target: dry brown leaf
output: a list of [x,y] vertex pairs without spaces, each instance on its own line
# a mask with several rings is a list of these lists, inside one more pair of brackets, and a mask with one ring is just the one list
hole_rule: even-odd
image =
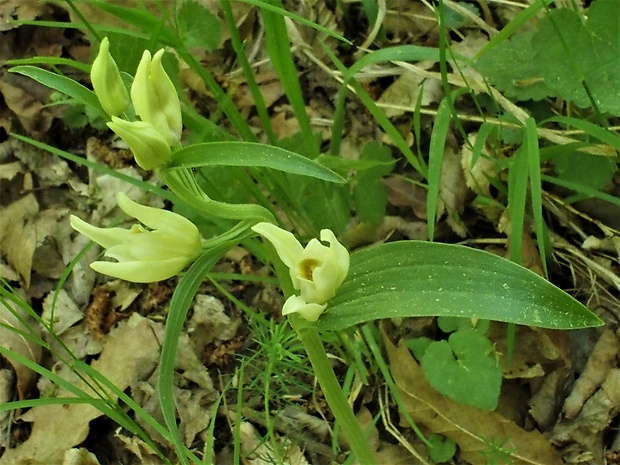
[[605,380],[598,391],[586,401],[578,415],[572,420],[563,422],[557,425],[553,432],[553,442],[562,445],[564,459],[569,463],[585,463],[594,465],[604,463],[605,445],[605,433],[612,421],[620,411],[620,368],[609,371]]
[[566,385],[571,378],[572,372],[570,368],[559,368],[545,376],[541,385],[533,396],[528,400],[529,409],[529,413],[536,422],[541,430],[546,431],[550,429],[557,420],[561,406],[558,405],[565,394]]
[[[399,116],[408,111],[412,112],[418,102],[419,94],[422,93],[421,102],[421,107],[426,107],[432,103],[436,102],[442,97],[443,91],[440,81],[433,79],[429,79],[410,70],[405,70],[383,93],[376,103],[382,105],[387,116],[392,117]],[[430,63],[419,63],[418,66],[424,69],[430,68]]]
[[564,404],[563,413],[567,419],[572,419],[577,415],[586,401],[602,384],[612,369],[617,367],[617,359],[620,349],[620,343],[617,336],[612,330],[605,329],[595,346],[582,373],[575,383],[571,392]]
[[49,9],[49,6],[36,0],[8,0],[0,3],[0,31],[7,31],[19,27],[19,24],[11,23],[10,20],[20,20],[22,21],[33,20]]
[[58,293],[54,292],[50,292],[45,298],[42,305],[43,308],[42,319],[53,326],[53,330],[56,335],[61,335],[68,329],[83,318],[83,313],[68,293],[62,288]]
[[[45,465],[62,463],[66,451],[81,443],[88,435],[90,421],[102,415],[100,411],[90,405],[84,404],[64,404],[33,407],[23,418],[32,421],[32,431],[27,440],[14,449],[8,449],[0,459],[0,465]],[[159,354],[160,346],[153,330],[155,323],[135,313],[130,319],[123,322],[110,333],[99,359],[93,362],[92,366],[115,385],[120,390],[125,390],[134,378],[149,366],[155,367]],[[89,392],[87,386],[80,386],[85,391]],[[70,395],[64,392],[58,394],[63,396]]]
[[389,204],[400,207],[410,207],[418,218],[422,219],[426,219],[426,190],[417,184],[399,177],[394,176],[385,178],[382,181],[385,185],[387,189]]
[[[14,390],[14,374],[11,369],[0,369],[0,405],[5,404],[13,400],[15,395]],[[12,412],[6,410],[4,411],[0,411],[0,449],[5,449],[9,447],[10,440],[11,418]]]
[[464,225],[460,219],[465,207],[465,204],[468,198],[469,191],[466,185],[460,158],[460,154],[456,153],[452,148],[446,147],[444,154],[441,170],[441,176],[439,189],[440,193],[440,197],[444,205],[447,215],[447,223],[454,232],[461,237],[465,237],[467,233]]
[[507,440],[503,450],[510,450],[509,457],[513,465],[560,465],[562,461],[558,454],[548,441],[537,431],[526,431],[494,412],[484,412],[477,409],[459,404],[444,396],[432,388],[426,380],[419,364],[415,361],[403,340],[396,348],[387,337],[384,338],[391,367],[399,367],[391,371],[408,412],[416,423],[422,424],[434,432],[442,434],[452,439],[459,445],[461,458],[475,465],[482,465],[486,462],[481,452],[489,451],[488,440]]
[[482,152],[472,165],[473,153],[471,149],[476,143],[477,133],[472,133],[468,135],[469,140],[469,144],[464,143],[461,149],[461,162],[463,169],[467,186],[474,192],[490,196],[490,184],[489,179],[495,178],[498,173],[497,162],[490,158],[487,150],[483,147]]
[[36,245],[36,233],[33,227],[33,220],[39,209],[38,204],[33,194],[30,194],[0,210],[0,252],[5,256],[8,263],[23,277],[26,287],[29,286],[32,263],[32,259]]
[[559,367],[571,366],[565,332],[522,326],[517,326],[514,345],[514,353],[511,360],[507,360],[508,349],[506,335],[506,325],[499,323],[492,323],[488,335],[489,339],[493,342],[499,354],[503,354],[501,361],[503,366],[504,378],[511,379],[530,379],[543,376]]
[[66,451],[62,465],[100,465],[100,463],[95,455],[90,452],[84,448],[74,448]]
[[206,347],[216,341],[226,341],[232,339],[236,334],[241,322],[239,318],[233,320],[227,315],[223,304],[216,297],[200,294],[195,297],[192,316],[187,323],[187,332],[190,337],[190,341],[196,355],[197,354],[202,354]]
[[22,125],[29,135],[38,138],[42,138],[49,129],[52,121],[52,116],[50,112],[42,111],[51,91],[49,90],[42,91],[38,86],[42,86],[31,79],[13,74],[9,76],[3,76],[0,80],[0,92],[7,106],[17,117]]

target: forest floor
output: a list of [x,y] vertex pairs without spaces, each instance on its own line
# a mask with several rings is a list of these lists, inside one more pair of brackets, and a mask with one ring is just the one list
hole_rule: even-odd
[[[79,21],[63,3],[0,0],[0,278],[43,319],[53,318],[55,339],[38,330],[48,346],[44,347],[10,328],[39,325],[31,316],[6,308],[12,302],[5,294],[0,304],[0,344],[77,386],[84,386],[75,371],[74,360],[94,369],[155,418],[160,418],[155,387],[166,313],[177,279],[144,285],[108,279],[87,267],[100,251],[92,247],[66,277],[67,267],[89,242],[71,229],[68,219],[72,213],[101,225],[117,218],[115,194],[121,190],[154,207],[171,206],[113,176],[67,160],[11,136],[18,133],[140,180],[157,182],[135,164],[130,151],[101,124],[73,106],[48,104],[59,96],[31,78],[8,72],[6,61],[37,56],[61,57],[91,64],[97,46],[84,30],[1,21]],[[504,324],[492,324],[487,335],[500,355],[514,349],[510,363],[503,356],[503,381],[498,407],[491,412],[464,406],[433,390],[409,352],[385,342],[390,362],[405,374],[393,374],[412,416],[426,434],[439,433],[452,439],[459,449],[446,463],[499,464],[620,464],[620,231],[620,207],[594,198],[568,203],[569,190],[543,183],[544,214],[552,248],[549,279],[584,304],[606,322],[604,327],[572,331],[557,331],[520,326],[511,345]],[[182,359],[175,388],[179,428],[188,447],[201,452],[211,437],[214,463],[235,463],[234,442],[241,443],[242,463],[342,463],[347,455],[331,445],[331,416],[310,372],[297,366],[293,389],[279,386],[288,380],[272,380],[287,400],[272,401],[273,425],[264,419],[264,399],[251,378],[262,376],[260,354],[274,333],[248,323],[242,305],[261,310],[276,322],[284,299],[265,267],[241,246],[227,254],[197,295],[178,347]],[[0,412],[0,465],[177,463],[169,443],[137,414],[133,418],[167,459],[155,453],[146,442],[89,404],[53,403]],[[367,223],[330,205],[308,214],[336,231],[350,250],[370,243],[401,239],[428,240],[425,180],[409,164],[364,105],[351,94],[347,103],[340,153],[345,159],[357,159],[364,150],[380,152],[392,163],[361,182],[374,183],[367,190],[385,201],[364,200],[364,186],[357,184],[357,207],[373,220]],[[488,176],[468,172],[471,149],[453,124],[448,134],[443,162],[435,241],[465,244],[509,258],[509,229],[501,205],[506,203],[507,169],[489,167]],[[332,37],[321,37],[347,67],[360,57],[363,48],[411,44],[437,48],[440,39],[436,20],[424,1],[387,2],[387,12],[375,40],[362,44],[371,31],[359,1],[342,9],[308,1],[291,7],[296,13],[346,37],[362,48],[339,46]],[[416,71],[392,62],[367,67],[359,81],[408,144],[427,153],[438,105],[445,93],[436,62],[419,62]],[[425,445],[397,413],[378,372],[369,370],[367,381],[351,380],[350,395],[361,423],[374,427],[371,437],[380,464],[433,463]],[[266,59],[259,13],[249,4],[233,2],[235,17],[245,39],[276,139],[292,151],[303,152],[299,123],[286,98],[284,87]],[[294,54],[307,110],[322,148],[328,145],[335,100],[342,83],[322,66],[331,61],[316,40],[317,30],[296,26]],[[213,75],[261,140],[266,140],[250,94],[224,30],[212,52],[196,47],[195,56]],[[453,51],[470,57],[486,43],[488,30],[500,30],[523,10],[520,2],[455,2],[478,19],[455,26],[451,36]],[[14,359],[0,357],[0,403],[69,396],[67,391]],[[220,114],[215,98],[193,72],[181,64],[178,76],[187,101],[229,133],[235,130]],[[386,333],[442,337],[433,317],[383,323]],[[522,264],[539,274],[545,274],[530,219],[528,215],[522,241]],[[464,133],[473,140],[481,125],[473,99],[456,102]],[[506,103],[532,112],[566,114],[560,97]],[[123,23],[86,4],[78,6],[90,23],[124,27]],[[287,457],[273,457],[263,444],[290,441]],[[600,189],[617,199],[620,184],[617,172]],[[518,144],[505,137],[500,152],[505,161],[516,151]],[[237,407],[237,383],[246,385],[241,425]],[[350,363],[334,353],[335,370],[344,376]],[[89,87],[88,74],[75,71],[71,76]],[[74,359],[62,358],[60,342],[71,349]],[[250,281],[227,280],[232,274],[259,277]],[[561,166],[547,161],[540,166],[546,174]],[[218,190],[234,189],[225,176]],[[219,2],[202,2],[217,13]],[[510,440],[510,447],[493,442],[498,439]],[[295,339],[285,342],[293,352]],[[422,108],[414,122],[415,105]],[[481,196],[498,204],[479,202]]]

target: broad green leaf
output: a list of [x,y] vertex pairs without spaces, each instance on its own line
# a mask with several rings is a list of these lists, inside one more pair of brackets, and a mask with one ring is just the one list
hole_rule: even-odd
[[618,168],[615,160],[609,157],[605,157],[592,155],[577,151],[567,150],[562,153],[555,154],[550,158],[553,160],[556,174],[561,179],[567,181],[581,184],[594,189],[601,189],[607,185],[612,179]]
[[173,156],[172,163],[166,168],[171,169],[192,168],[210,166],[228,166],[261,167],[271,168],[285,172],[307,176],[337,183],[344,183],[345,181],[342,177],[331,170],[309,159],[290,151],[278,147],[248,142],[227,142],[216,142],[195,144],[176,151]]
[[540,67],[540,63],[532,59],[532,38],[536,32],[532,30],[515,36],[509,40],[503,41],[476,61],[476,68],[496,86],[498,90],[504,92],[506,96],[520,100],[540,100],[556,94],[545,84]]
[[545,44],[545,47],[536,48],[535,60],[540,63],[546,84],[567,100],[573,101],[580,107],[591,107],[591,102],[583,84],[587,84],[595,103],[602,112],[609,112],[615,115],[620,115],[620,100],[617,93],[620,86],[620,42],[618,38],[618,18],[620,18],[620,3],[616,0],[597,0],[587,9],[587,21],[584,23],[580,15],[570,9],[561,9],[551,10],[547,16],[540,21],[538,30],[533,39],[534,44]]
[[364,147],[360,154],[360,162],[373,162],[377,165],[364,170],[358,171],[353,179],[353,200],[355,205],[355,209],[360,220],[372,224],[378,224],[383,218],[385,214],[385,210],[388,200],[386,189],[382,181],[382,177],[388,174],[392,171],[394,164],[389,147],[380,144],[379,142],[372,141]]
[[403,241],[384,244],[361,250],[352,254],[349,274],[336,295],[330,302],[327,312],[316,322],[320,329],[339,330],[361,323],[383,318],[429,316],[448,316],[471,317],[556,329],[573,329],[599,326],[604,323],[580,303],[535,273],[500,257],[480,250],[455,245],[414,241]]
[[180,37],[187,47],[203,47],[208,51],[212,51],[216,49],[220,42],[221,30],[221,24],[217,17],[210,12],[206,7],[194,0],[189,0],[182,3],[179,9],[177,19]]
[[531,99],[538,100],[548,96],[558,95],[584,108],[592,106],[592,100],[602,112],[620,115],[620,102],[617,91],[620,86],[620,42],[618,38],[618,19],[620,15],[620,3],[616,0],[597,0],[592,3],[585,14],[586,20],[578,13],[570,9],[551,9],[538,23],[537,29],[514,37],[509,41],[501,42],[492,49],[485,48],[476,64],[479,70],[499,89],[509,96],[523,100]]

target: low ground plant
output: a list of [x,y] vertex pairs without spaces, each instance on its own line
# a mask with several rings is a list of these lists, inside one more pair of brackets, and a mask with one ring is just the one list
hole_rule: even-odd
[[[251,1],[264,26],[265,50],[300,130],[290,138],[278,138],[235,18],[235,2],[222,0],[219,5],[237,63],[254,103],[260,136],[211,73],[192,55],[195,47],[213,51],[221,45],[220,21],[199,2],[188,0],[169,9],[157,3],[157,15],[147,8],[92,1],[86,2],[127,23],[125,29],[91,23],[80,14],[80,4],[66,0],[67,7],[83,22],[70,24],[86,31],[99,50],[91,66],[65,59],[37,58],[13,62],[11,72],[32,78],[65,96],[61,102],[70,106],[67,121],[112,130],[130,150],[146,182],[17,133],[13,137],[95,171],[107,173],[168,202],[173,209],[154,208],[120,193],[115,198],[124,215],[117,226],[103,228],[72,215],[71,227],[103,248],[103,255],[89,265],[99,273],[134,283],[152,283],[180,276],[169,304],[157,375],[160,420],[65,347],[55,333],[54,324],[33,310],[7,282],[3,282],[1,302],[18,320],[2,326],[50,352],[81,380],[80,386],[0,345],[0,353],[48,378],[63,395],[5,403],[1,410],[22,409],[38,405],[88,403],[143,441],[166,463],[212,463],[214,451],[215,414],[211,420],[204,448],[198,452],[182,440],[175,401],[175,360],[185,324],[198,289],[216,276],[214,269],[226,254],[241,244],[271,271],[285,298],[276,318],[237,300],[252,335],[252,349],[239,357],[235,380],[230,379],[216,405],[230,413],[235,463],[241,463],[240,427],[248,417],[247,398],[255,399],[252,410],[261,413],[261,454],[280,464],[289,459],[290,445],[279,440],[283,430],[272,414],[285,408],[286,400],[321,395],[334,419],[333,448],[339,454],[338,433],[342,432],[357,463],[377,464],[375,453],[348,399],[353,390],[380,377],[391,394],[392,403],[366,424],[370,428],[392,405],[417,433],[436,463],[453,459],[457,443],[448,437],[422,434],[411,417],[407,397],[389,366],[401,358],[380,320],[438,316],[436,337],[406,336],[406,352],[415,356],[430,387],[459,403],[490,412],[497,407],[502,381],[500,356],[488,334],[491,321],[507,323],[509,338],[516,324],[564,331],[603,325],[599,317],[546,279],[553,261],[549,227],[545,220],[543,181],[572,190],[568,203],[592,196],[619,205],[618,199],[601,191],[615,173],[620,140],[608,127],[608,117],[620,112],[608,86],[617,81],[617,55],[608,52],[613,35],[608,17],[618,8],[614,0],[593,1],[586,23],[580,11],[550,8],[551,1],[535,1],[473,57],[449,43],[449,34],[472,14],[469,7],[442,1],[428,7],[439,27],[439,47],[404,45],[365,51],[345,65],[329,42],[352,48],[348,38],[284,9],[280,2]],[[510,260],[475,248],[435,242],[437,218],[446,210],[456,231],[464,227],[458,211],[450,207],[449,193],[442,181],[450,154],[449,131],[453,125],[464,142],[462,160],[478,206],[489,206],[505,224]],[[382,179],[401,163],[416,175],[407,181],[424,187],[428,241],[406,240],[380,243],[350,251],[341,236],[354,219],[370,226],[383,222],[389,198]],[[414,143],[407,140],[364,86],[361,76],[365,70],[387,65],[405,72],[413,68],[440,83],[444,93],[432,111],[433,125],[427,142],[422,146],[423,91],[409,107]],[[291,42],[312,61],[320,49],[322,63],[339,82],[331,128],[324,144],[309,116]],[[355,160],[341,156],[347,104],[357,98],[391,144],[369,141]],[[218,104],[208,119],[195,108],[183,92],[178,76],[180,67],[189,68]],[[572,116],[524,110],[505,97],[518,101],[553,97],[571,101]],[[480,443],[491,464],[515,454],[510,438],[486,438]],[[521,266],[523,232],[536,236],[542,276]],[[382,2],[361,2],[378,45],[381,41]],[[581,43],[573,47],[558,25],[566,20],[576,35],[588,33],[599,56],[585,53]],[[534,62],[524,55],[526,48],[539,41],[552,42]],[[315,34],[319,46],[313,48],[291,33],[303,26]],[[69,67],[89,74],[92,90],[63,71]],[[521,34],[516,31],[536,14],[544,16],[534,30]],[[35,321],[59,344],[51,346],[25,318]],[[174,459],[151,436],[154,432],[174,446]],[[352,368],[336,376],[333,358],[345,361]],[[569,165],[587,166],[589,175],[576,175]],[[424,71],[416,65],[421,61],[435,63],[435,71]],[[81,257],[68,266],[57,293]],[[566,55],[571,58],[563,71],[555,66]],[[479,113],[464,113],[462,101]],[[478,123],[476,135],[469,130],[472,120]],[[230,392],[236,392],[236,405],[231,405]],[[577,129],[567,137],[559,130]]]

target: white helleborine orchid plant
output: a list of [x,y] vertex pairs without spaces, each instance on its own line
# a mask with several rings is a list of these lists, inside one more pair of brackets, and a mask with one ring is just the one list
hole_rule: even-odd
[[115,259],[118,262],[98,261],[91,264],[91,268],[100,273],[132,282],[144,283],[160,281],[176,275],[197,258],[201,251],[201,238],[198,228],[190,221],[181,215],[161,209],[145,206],[132,201],[123,193],[117,193],[118,206],[128,215],[135,218],[151,229],[149,230],[136,223],[129,229],[116,227],[110,228],[101,228],[90,225],[74,215],[70,218],[71,227],[105,248],[105,256]]
[[316,321],[326,308],[328,300],[334,297],[336,291],[346,277],[349,267],[349,254],[346,248],[340,244],[331,230],[325,229],[320,232],[321,241],[328,242],[329,247],[322,244],[316,239],[312,239],[304,249],[293,234],[270,223],[262,222],[253,226],[252,230],[267,239],[274,247],[280,258],[289,269],[291,281],[294,287],[301,294],[289,297],[283,307],[282,314],[287,315],[293,313],[298,313],[305,319],[309,321]]

